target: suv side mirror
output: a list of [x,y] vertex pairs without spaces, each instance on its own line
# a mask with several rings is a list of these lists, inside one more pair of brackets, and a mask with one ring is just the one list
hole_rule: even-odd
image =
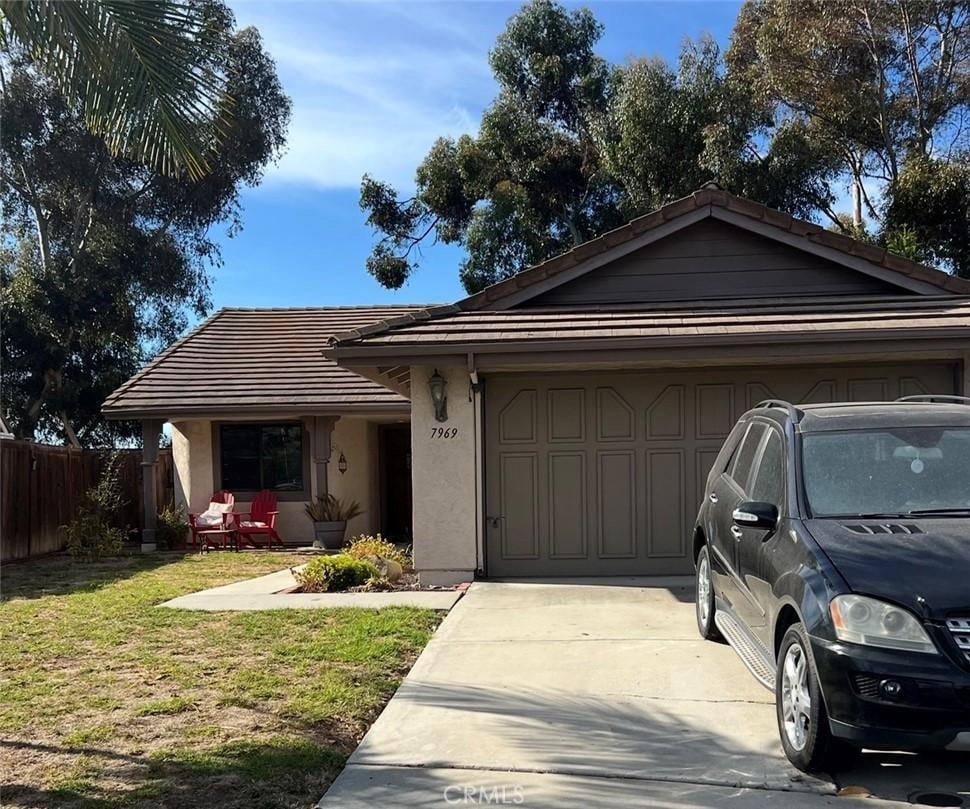
[[769,530],[776,528],[779,517],[778,507],[768,502],[744,501],[739,503],[732,516],[735,524],[741,527],[758,528]]

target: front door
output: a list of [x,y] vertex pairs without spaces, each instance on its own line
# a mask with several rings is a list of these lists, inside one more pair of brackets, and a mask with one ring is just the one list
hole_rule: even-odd
[[409,424],[381,425],[380,438],[381,499],[381,531],[383,536],[395,542],[411,544],[412,540],[412,489],[411,466],[411,433]]

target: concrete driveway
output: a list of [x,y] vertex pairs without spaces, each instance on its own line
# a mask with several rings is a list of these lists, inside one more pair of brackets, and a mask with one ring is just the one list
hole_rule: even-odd
[[783,758],[777,738],[771,694],[758,685],[727,646],[700,641],[694,624],[692,582],[683,580],[614,580],[531,583],[476,583],[447,617],[409,675],[321,802],[322,807],[426,807],[512,805],[530,808],[780,806],[793,809],[849,804],[852,799],[836,796],[840,788],[851,786],[873,795],[863,806],[897,806],[915,791],[935,789],[970,794],[970,757],[866,756],[860,768],[834,783],[801,776]]

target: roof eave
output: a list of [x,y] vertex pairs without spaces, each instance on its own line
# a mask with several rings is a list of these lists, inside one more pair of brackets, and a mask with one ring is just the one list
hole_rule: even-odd
[[897,340],[912,340],[916,341],[966,339],[967,327],[908,327],[891,328],[811,330],[770,333],[756,332],[745,334],[704,334],[649,337],[597,337],[541,340],[528,338],[519,340],[424,344],[372,345],[365,344],[336,347],[326,353],[343,365],[379,365],[394,362],[400,364],[401,357],[407,357],[417,366],[450,359],[464,362],[469,354],[480,356],[517,353],[608,352],[632,349],[658,349],[684,347],[721,347],[755,345],[775,345],[791,343],[830,344],[850,339],[854,342],[887,342]]
[[410,401],[388,403],[360,403],[313,405],[282,405],[269,407],[264,405],[248,407],[225,407],[206,405],[174,405],[161,408],[114,407],[101,409],[107,420],[135,420],[158,419],[165,421],[196,419],[254,418],[277,417],[283,414],[306,416],[326,415],[349,416],[405,415],[410,413]]

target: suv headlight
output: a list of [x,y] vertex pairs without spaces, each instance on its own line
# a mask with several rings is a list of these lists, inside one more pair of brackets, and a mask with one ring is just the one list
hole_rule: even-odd
[[924,653],[937,653],[937,649],[921,624],[913,614],[892,604],[868,597],[853,595],[840,595],[830,601],[830,610],[837,637],[843,641],[865,645]]

